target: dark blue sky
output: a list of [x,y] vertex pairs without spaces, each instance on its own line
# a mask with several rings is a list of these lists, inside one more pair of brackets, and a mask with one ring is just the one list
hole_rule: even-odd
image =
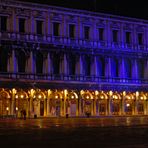
[[79,9],[83,9],[91,11],[96,11],[105,13],[118,14],[116,15],[128,16],[132,17],[148,19],[148,5],[146,4],[147,0],[19,0],[22,1],[35,2],[40,3],[52,5],[67,7]]

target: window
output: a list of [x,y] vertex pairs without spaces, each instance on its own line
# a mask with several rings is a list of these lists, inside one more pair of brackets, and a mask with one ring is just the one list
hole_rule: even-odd
[[40,35],[43,33],[42,30],[43,22],[39,20],[37,20],[36,23],[36,33]]
[[104,28],[99,28],[99,40],[104,40]]
[[60,24],[56,22],[54,22],[53,25],[53,35],[55,36],[59,36],[60,35],[59,30],[60,32],[59,27],[60,29]]
[[21,18],[19,20],[19,31],[20,33],[24,33],[25,31],[25,19]]
[[69,37],[71,38],[75,38],[75,25],[71,24],[69,26]]
[[143,44],[143,34],[142,33],[138,33],[138,44],[141,45]]
[[117,42],[118,40],[118,30],[113,30],[113,42]]
[[84,28],[84,39],[87,39],[85,40],[89,39],[89,37],[90,27],[86,26]]
[[131,33],[130,32],[126,32],[126,39],[125,40],[127,44],[130,44],[131,42]]
[[1,16],[0,19],[0,30],[3,31],[7,31],[7,17],[5,16]]

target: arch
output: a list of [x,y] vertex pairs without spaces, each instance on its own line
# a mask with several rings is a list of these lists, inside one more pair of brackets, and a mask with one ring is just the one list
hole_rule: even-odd
[[39,100],[44,100],[46,97],[45,93],[41,91],[37,91],[35,94],[35,98]]
[[138,97],[139,100],[146,100],[147,99],[145,94],[142,92],[141,92]]
[[134,99],[134,95],[131,93],[127,93],[125,96],[126,101],[127,100],[131,100],[132,99],[133,100]]
[[0,99],[5,98],[10,98],[10,94],[5,90],[3,88],[0,92]]
[[62,93],[61,93],[57,91],[56,91],[52,93],[52,97],[55,99],[62,99],[63,97]]
[[83,99],[88,99],[86,100],[90,99],[93,99],[93,95],[88,91],[85,92],[81,94]]
[[106,95],[102,90],[98,95],[100,99],[108,99],[107,93]]
[[25,91],[21,90],[17,92],[15,96],[16,99],[20,98],[21,99],[27,99],[28,97],[28,95]]
[[120,93],[119,95],[117,92],[116,92],[112,94],[112,99],[121,99]]
[[78,94],[77,96],[76,92],[71,91],[73,92],[68,93],[68,98],[71,99],[78,99]]

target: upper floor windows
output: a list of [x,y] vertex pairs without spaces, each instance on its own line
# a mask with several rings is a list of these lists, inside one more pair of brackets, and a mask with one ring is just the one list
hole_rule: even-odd
[[112,41],[114,42],[118,42],[118,30],[113,30],[112,33]]
[[143,34],[142,33],[138,33],[138,44],[141,45],[143,44]]
[[56,36],[60,36],[60,23],[56,22],[54,22],[53,25],[53,35]]
[[37,20],[36,23],[36,33],[39,35],[43,34],[43,21],[39,20]]
[[75,38],[75,25],[73,24],[69,24],[69,37],[71,38]]
[[19,32],[21,33],[25,33],[25,19],[23,18],[19,18]]
[[98,33],[99,31],[99,40],[103,41],[104,39],[104,28],[99,28]]
[[89,38],[90,40],[90,27],[88,26],[84,26],[84,39],[88,40]]
[[132,43],[131,42],[131,32],[126,32],[125,35],[125,42],[128,44]]
[[7,31],[7,17],[5,16],[1,16],[0,19],[0,30],[3,31]]

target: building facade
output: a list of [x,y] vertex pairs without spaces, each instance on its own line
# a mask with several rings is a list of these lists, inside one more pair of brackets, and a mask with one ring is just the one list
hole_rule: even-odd
[[0,0],[0,116],[13,115],[21,117],[21,111],[26,109],[27,117],[34,117],[34,115],[46,117],[56,117],[68,115],[72,117],[89,115],[93,116],[136,115],[148,115],[148,21],[140,19],[124,17],[106,14],[65,8],[39,4],[7,0]]

